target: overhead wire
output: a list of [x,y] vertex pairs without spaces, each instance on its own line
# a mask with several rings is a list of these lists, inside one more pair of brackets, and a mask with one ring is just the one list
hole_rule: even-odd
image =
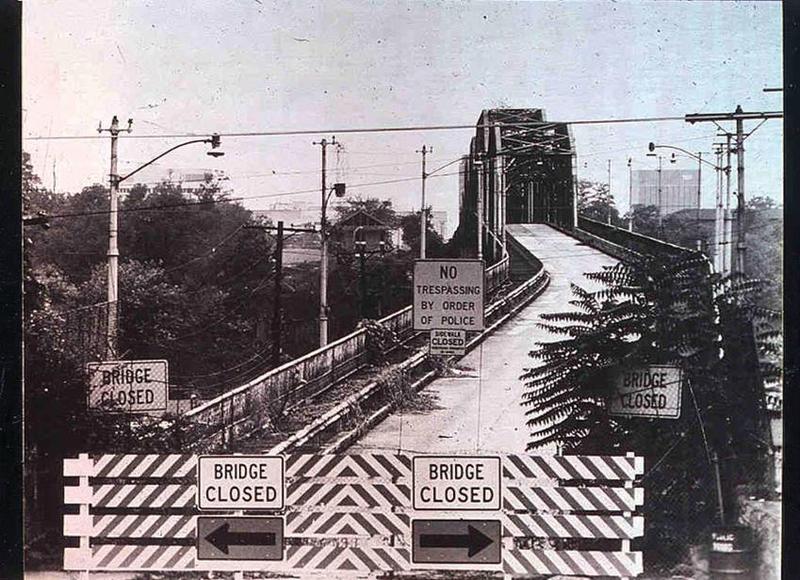
[[[562,121],[542,121],[511,123],[420,125],[404,126],[326,129],[309,129],[266,131],[234,132],[217,132],[220,136],[226,138],[249,137],[298,136],[305,135],[338,134],[390,133],[407,132],[461,130],[509,126],[534,128],[564,124],[569,125],[585,125],[618,124],[652,122],[685,121],[685,116],[658,116],[656,117],[644,117],[570,120]],[[214,132],[188,132],[184,133],[150,134],[143,135],[139,134],[119,135],[125,139],[170,139],[200,137],[211,134]],[[40,140],[63,140],[104,139],[109,137],[102,135],[68,135],[54,136],[27,136],[22,138],[29,141]]]
[[[249,196],[224,197],[210,200],[201,200],[149,206],[140,206],[129,208],[119,208],[117,213],[126,213],[144,211],[149,211],[187,207],[212,205],[223,203],[256,199],[279,197],[312,193],[319,193],[319,187],[311,189],[297,190]],[[411,177],[353,184],[349,186],[351,190],[353,189],[421,180],[421,176]],[[110,210],[94,210],[90,211],[65,213],[48,215],[48,219],[58,219],[104,215],[110,214]],[[441,177],[460,174],[460,171],[434,175],[430,177]]]

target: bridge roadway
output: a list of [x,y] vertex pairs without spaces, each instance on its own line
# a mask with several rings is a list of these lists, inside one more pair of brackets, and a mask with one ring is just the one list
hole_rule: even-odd
[[520,405],[524,387],[519,377],[532,362],[528,354],[536,342],[545,342],[555,338],[552,334],[536,326],[541,314],[570,310],[568,302],[572,297],[570,284],[575,283],[589,290],[597,289],[597,285],[585,277],[583,273],[601,270],[603,265],[613,265],[618,261],[549,226],[542,224],[515,224],[507,227],[508,232],[543,263],[551,278],[548,288],[529,305],[459,361],[457,374],[435,380],[422,391],[415,409],[394,412],[347,451],[353,453],[402,451],[413,453],[522,453],[529,438],[524,408]]

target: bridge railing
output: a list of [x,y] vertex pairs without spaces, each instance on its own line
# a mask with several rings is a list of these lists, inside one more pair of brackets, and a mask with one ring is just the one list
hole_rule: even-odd
[[[365,329],[359,329],[325,346],[275,368],[245,384],[221,395],[186,413],[185,418],[191,422],[190,435],[191,442],[206,443],[212,445],[225,444],[230,438],[243,436],[272,425],[276,416],[287,406],[297,404],[312,397],[355,371],[367,362],[367,334]],[[401,339],[413,332],[413,319],[412,306],[410,305],[379,320],[382,325],[391,330]],[[487,269],[486,290],[487,294],[501,285],[509,273],[509,262],[507,258]]]
[[509,256],[505,256],[504,258],[487,268],[485,274],[485,290],[486,294],[490,294],[492,292],[505,282],[509,278],[510,264]]
[[[646,255],[657,256],[685,256],[692,253],[692,250],[658,239],[594,220],[583,216],[578,217],[578,238],[581,232],[586,232],[612,245],[599,248],[620,259],[628,259],[633,257]],[[623,255],[615,255],[614,251]],[[589,242],[593,240],[583,240]]]

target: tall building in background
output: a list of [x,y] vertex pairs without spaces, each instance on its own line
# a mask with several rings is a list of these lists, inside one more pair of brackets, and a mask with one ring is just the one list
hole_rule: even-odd
[[[161,166],[146,167],[128,181],[121,183],[119,189],[120,193],[128,193],[138,185],[145,185],[151,188],[165,182],[169,182],[181,186],[181,190],[185,193],[200,193],[210,182],[220,182],[229,180],[224,171],[216,169],[183,169],[165,168]],[[124,175],[125,171],[119,172]]]
[[659,170],[633,170],[632,206],[658,206],[662,216],[686,209],[696,209],[698,205],[698,177],[697,170],[669,169],[662,169],[661,174],[661,192],[659,196]]

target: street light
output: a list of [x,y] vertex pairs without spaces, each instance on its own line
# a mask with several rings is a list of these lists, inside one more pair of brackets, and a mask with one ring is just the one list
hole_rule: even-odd
[[[107,358],[112,359],[118,356],[117,346],[118,330],[118,263],[119,253],[117,241],[118,233],[118,204],[119,184],[170,153],[182,147],[197,143],[206,143],[211,145],[212,150],[207,153],[214,157],[223,156],[223,152],[215,151],[220,145],[220,136],[216,133],[207,138],[190,140],[175,146],[169,149],[122,177],[117,174],[117,141],[119,132],[117,116],[112,119],[112,125],[108,130],[112,136],[111,170],[110,177],[110,203],[108,263],[107,298],[108,305],[107,324]],[[129,119],[127,132],[130,132],[132,121]],[[105,131],[100,127],[97,132]]]
[[[669,149],[679,152],[698,161],[697,211],[696,218],[696,234],[698,245],[701,245],[700,236],[700,223],[701,201],[701,188],[702,166],[703,163],[715,169],[715,171],[728,171],[730,168],[724,168],[716,164],[710,162],[702,158],[702,151],[695,154],[679,147],[664,145],[660,145],[650,142],[648,148],[651,152],[658,148]],[[672,164],[676,162],[675,154],[673,151],[671,159]]]
[[[662,230],[662,210],[661,206],[662,198],[662,187],[661,183],[662,165],[662,156],[654,153],[648,153],[647,156],[650,157],[657,157],[658,161],[658,168],[657,172],[658,176],[657,185],[657,198],[658,220],[658,232],[660,237]],[[653,145],[652,143],[649,145]],[[651,151],[653,150],[651,147]]]

